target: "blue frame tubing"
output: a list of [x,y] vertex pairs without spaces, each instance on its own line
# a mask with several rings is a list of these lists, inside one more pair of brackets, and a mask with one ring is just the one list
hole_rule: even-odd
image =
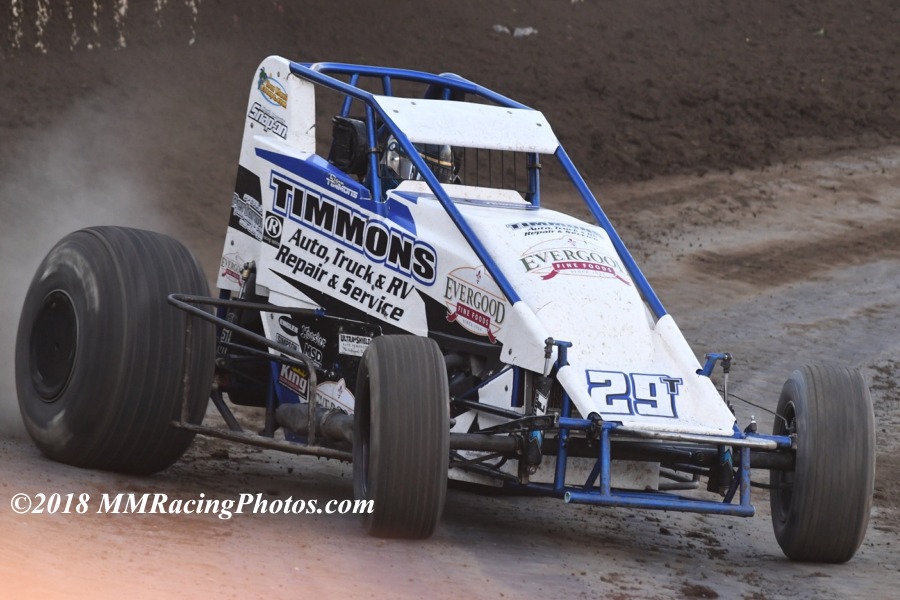
[[[721,501],[711,501],[658,491],[635,491],[613,490],[611,472],[611,434],[620,424],[612,421],[600,422],[600,442],[596,462],[584,484],[580,486],[566,485],[569,434],[571,430],[590,430],[598,424],[589,419],[573,418],[571,414],[571,399],[563,390],[561,411],[558,423],[557,452],[553,484],[527,484],[522,487],[551,496],[562,497],[565,502],[610,506],[668,510],[747,517],[755,515],[755,509],[751,503],[751,479],[750,446],[744,446],[739,449],[741,458],[732,486]],[[554,344],[557,348],[557,357],[553,372],[567,365],[567,352],[572,343],[555,339]],[[781,448],[790,447],[791,439],[783,436],[748,435],[736,430],[734,440],[745,439],[750,437],[774,440]],[[737,505],[733,502],[738,489],[740,493]]]

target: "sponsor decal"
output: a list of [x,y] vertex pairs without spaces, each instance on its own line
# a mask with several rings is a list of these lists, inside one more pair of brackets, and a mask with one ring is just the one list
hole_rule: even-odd
[[274,260],[282,265],[272,270],[296,286],[305,286],[322,291],[368,314],[389,322],[402,322],[409,298],[416,290],[416,282],[430,287],[436,280],[437,256],[432,246],[409,233],[414,224],[410,219],[407,227],[397,229],[382,215],[374,215],[360,208],[375,208],[376,204],[366,199],[355,201],[346,197],[341,201],[316,191],[273,170],[269,184],[273,194],[272,211],[281,221],[264,235],[274,233],[281,226],[279,242],[270,244],[276,248]]
[[331,188],[341,193],[354,199],[357,199],[359,195],[358,191],[346,185],[340,178],[333,174],[329,173],[326,179],[326,184]]
[[245,262],[243,258],[236,253],[224,254],[221,260],[221,275],[236,282],[239,285],[243,283],[243,279],[241,275]]
[[317,387],[317,396],[318,404],[328,409],[338,409],[352,413],[355,402],[355,397],[347,388],[343,378],[336,382],[332,381],[320,383]]
[[373,338],[367,336],[339,333],[339,354],[362,357],[367,347],[371,342]]
[[[274,194],[273,211],[306,228],[336,241],[343,246],[363,256],[371,263],[382,264],[389,269],[412,278],[425,285],[431,285],[435,282],[437,257],[433,248],[428,244],[358,210],[300,187],[278,173],[273,172],[270,186]],[[367,270],[371,279],[371,266],[365,266],[337,247],[332,258],[336,266],[363,278],[361,271]],[[300,247],[303,236],[299,229],[289,241]],[[324,254],[328,255],[328,248],[322,246]]]
[[294,337],[298,337],[299,329],[297,326],[289,316],[281,316],[278,321],[280,326],[284,331],[288,333]]
[[257,102],[254,102],[248,114],[248,118],[262,126],[265,132],[272,132],[283,139],[286,139],[288,128],[286,122],[282,119],[270,112]]
[[544,241],[529,249],[519,259],[529,274],[539,275],[542,280],[549,280],[561,274],[594,277],[612,278],[630,286],[631,282],[618,259],[607,252],[571,236],[565,236],[559,239]]
[[314,364],[318,367],[322,367],[323,361],[323,355],[322,351],[318,348],[308,343],[304,342],[302,345],[302,353],[309,357]]
[[262,239],[262,194],[260,180],[253,172],[243,166],[239,165],[232,200],[232,208],[228,226],[257,240]]
[[275,336],[276,338],[276,342],[287,347],[293,349],[291,350],[299,351],[299,345],[294,341],[281,334],[276,332]]
[[307,393],[308,386],[307,373],[302,368],[286,365],[281,365],[279,377],[279,382],[287,388],[299,396],[305,398]]
[[263,236],[262,223],[262,203],[248,194],[239,195],[237,192],[233,192],[232,205],[233,214],[238,220],[239,226],[257,240],[261,240]]
[[320,348],[325,348],[326,344],[326,340],[319,332],[312,329],[307,325],[302,325],[298,335],[299,339],[309,342]]
[[[323,356],[323,351],[326,346],[326,338],[306,324],[298,326],[289,316],[282,316],[277,320],[281,329],[292,337],[298,340],[300,344],[292,341],[285,344],[294,349],[300,351],[311,359],[318,366],[322,366]],[[286,338],[279,333],[276,333],[276,337],[279,341]]]
[[276,248],[280,246],[281,236],[283,229],[283,219],[275,214],[267,212],[263,224],[263,241],[267,244]]
[[518,232],[527,237],[530,236],[561,234],[580,237],[589,240],[598,241],[608,239],[603,231],[581,225],[551,221],[527,221],[529,222],[510,223],[505,226],[507,229]]
[[444,299],[448,311],[447,320],[460,325],[467,330],[478,335],[487,337],[491,343],[496,343],[496,335],[501,328],[506,316],[507,305],[503,298],[502,293],[496,285],[484,272],[483,267],[462,267],[454,270],[447,276]]
[[318,289],[327,288],[342,296],[346,302],[356,304],[364,311],[377,314],[380,318],[397,322],[401,321],[405,310],[394,302],[407,298],[415,288],[409,282],[397,277],[377,274],[370,265],[351,260],[338,248],[331,248],[304,234],[299,228],[287,242],[279,247],[274,259],[287,267],[293,275],[304,278],[306,284]]
[[288,96],[284,86],[276,79],[268,75],[263,67],[261,67],[257,83],[257,87],[260,92],[263,99],[270,104],[286,108]]

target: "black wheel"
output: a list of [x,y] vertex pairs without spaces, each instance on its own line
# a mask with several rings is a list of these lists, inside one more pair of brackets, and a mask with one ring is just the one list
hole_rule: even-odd
[[356,498],[374,501],[374,511],[364,516],[364,526],[371,536],[416,539],[427,538],[432,534],[442,514],[446,495],[449,457],[449,397],[445,363],[437,345],[432,339],[403,335],[376,337],[366,350],[359,367],[355,405],[353,459],[354,490]]
[[796,434],[796,456],[794,472],[771,471],[770,482],[774,486],[770,494],[771,512],[776,539],[787,557],[800,561],[842,563],[852,558],[862,541],[867,528],[874,488],[875,454],[875,434],[873,408],[868,388],[859,370],[836,367],[808,366],[793,373],[784,385],[778,404],[774,435]]
[[191,253],[180,242],[161,234],[119,227],[97,227],[77,231],[63,238],[43,260],[28,290],[20,318],[16,346],[16,382],[20,409],[27,431],[39,449],[51,459],[82,467],[141,474],[159,471],[175,462],[191,443],[194,434],[172,428],[169,423],[182,415],[182,397],[188,397],[188,420],[197,423],[202,420],[211,386],[215,348],[214,325],[192,317],[192,333],[187,368],[185,368],[187,314],[166,303],[169,293],[208,295],[208,286],[203,271]]

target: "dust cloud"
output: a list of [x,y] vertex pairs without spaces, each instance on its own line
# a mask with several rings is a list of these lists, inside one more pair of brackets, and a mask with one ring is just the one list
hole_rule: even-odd
[[22,143],[11,165],[0,165],[0,272],[5,310],[0,316],[0,435],[25,435],[16,399],[15,372],[15,347],[19,316],[27,289],[41,260],[62,237],[75,230],[92,225],[124,225],[165,232],[170,229],[162,212],[157,209],[161,199],[154,192],[152,183],[140,168],[140,157],[123,150],[123,138],[112,129],[104,126],[102,115],[90,109],[91,100],[87,99],[74,106],[34,137]]
[[[5,8],[10,19],[6,39],[0,38],[0,58],[4,75],[0,90],[4,108],[0,113],[0,275],[3,309],[0,313],[0,435],[25,435],[16,401],[15,344],[21,307],[36,268],[55,243],[70,232],[92,225],[122,225],[157,231],[184,241],[210,275],[217,268],[230,202],[245,83],[235,97],[235,128],[198,126],[197,116],[210,108],[198,99],[227,97],[234,85],[198,75],[210,58],[194,45],[200,3],[194,0],[178,0],[139,4],[116,0],[100,0],[84,5],[73,2],[32,4],[15,0]],[[223,154],[222,166],[207,160],[198,168],[197,158]]]

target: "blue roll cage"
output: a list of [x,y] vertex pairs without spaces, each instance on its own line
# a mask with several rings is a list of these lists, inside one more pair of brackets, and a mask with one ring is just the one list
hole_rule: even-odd
[[[512,305],[521,299],[503,272],[487,251],[405,134],[375,100],[373,94],[357,86],[363,77],[380,80],[385,96],[393,96],[393,80],[399,80],[429,85],[443,90],[443,98],[448,100],[454,91],[477,96],[502,107],[532,110],[531,108],[454,74],[437,75],[411,70],[355,65],[340,63],[302,63],[290,62],[290,69],[294,75],[345,94],[340,116],[348,117],[354,99],[362,102],[366,109],[368,148],[377,147],[376,116],[385,124],[411,159],[423,178]],[[662,318],[666,311],[616,231],[560,143],[554,154],[598,223],[608,234],[626,269],[657,319]],[[529,169],[529,200],[533,207],[540,207],[539,174],[538,169]],[[383,199],[380,178],[372,177],[370,182],[372,197],[378,200]],[[378,155],[374,152],[369,152],[369,173],[377,173]],[[529,165],[540,164],[537,153],[529,153]],[[331,75],[349,76],[349,82],[340,81]]]

